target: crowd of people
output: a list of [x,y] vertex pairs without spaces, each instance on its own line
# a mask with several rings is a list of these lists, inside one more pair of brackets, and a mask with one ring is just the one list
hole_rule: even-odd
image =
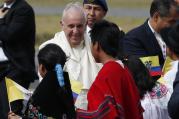
[[[133,29],[126,33],[118,26],[113,22],[104,19],[108,11],[108,5],[106,0],[83,0],[82,4],[78,2],[67,4],[63,11],[60,23],[62,30],[56,33],[52,39],[48,40],[40,45],[37,57],[38,61],[38,71],[36,71],[34,59],[35,57],[35,18],[33,8],[24,0],[4,0],[4,4],[0,8],[0,119],[45,119],[49,118],[62,119],[155,119],[179,119],[179,67],[178,63],[179,57],[179,0],[152,0],[150,8],[150,17],[141,25]],[[37,79],[42,79],[25,105],[23,99],[18,99],[11,102],[9,100],[6,82],[6,77],[12,80],[27,89],[32,82]],[[159,69],[165,68],[169,66],[167,71],[150,75],[151,70],[155,71]],[[149,59],[148,63],[143,62],[142,58]],[[149,60],[153,57],[157,57],[157,61]],[[159,67],[152,68],[158,62]],[[172,58],[169,63],[168,57]]]

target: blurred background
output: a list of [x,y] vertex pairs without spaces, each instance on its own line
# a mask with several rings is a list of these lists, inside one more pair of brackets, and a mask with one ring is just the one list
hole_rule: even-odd
[[[56,32],[60,31],[61,30],[59,22],[60,22],[61,16],[63,9],[67,3],[72,2],[77,2],[77,1],[82,3],[83,0],[27,0],[27,2],[31,4],[34,9],[36,17],[36,44],[36,49],[43,42],[52,38]],[[149,16],[149,11],[150,5],[152,0],[107,0],[109,10],[105,18],[106,19],[116,23],[121,28],[126,32],[135,27],[143,23]],[[1,5],[3,2],[3,0],[1,0]]]

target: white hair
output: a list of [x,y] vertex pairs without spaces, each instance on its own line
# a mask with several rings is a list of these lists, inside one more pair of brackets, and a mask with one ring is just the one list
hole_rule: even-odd
[[72,3],[67,4],[64,10],[63,9],[62,18],[62,22],[64,22],[64,20],[67,15],[68,14],[69,14],[71,10],[74,11],[75,11],[79,12],[84,19],[85,23],[87,20],[87,18],[85,12],[84,12],[82,4],[79,2],[74,2],[76,3],[70,2]]

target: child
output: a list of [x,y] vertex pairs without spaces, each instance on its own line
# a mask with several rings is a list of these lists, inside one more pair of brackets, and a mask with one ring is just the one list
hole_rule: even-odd
[[[60,47],[54,44],[49,44],[40,50],[38,56],[39,65],[39,69],[40,75],[44,78],[34,92],[32,96],[28,102],[26,111],[22,117],[23,118],[25,119],[44,118],[50,117],[60,119],[71,119],[75,118],[75,109],[74,109],[72,93],[70,84],[68,76],[68,74],[62,70],[64,65],[66,61],[66,56],[65,54]],[[10,113],[9,115],[9,119],[15,119],[12,117],[18,117],[14,113]]]
[[142,107],[144,108],[143,118],[146,119],[170,119],[167,110],[167,104],[169,100],[171,94],[169,91],[167,86],[153,79],[152,78],[147,68],[142,62],[142,61],[134,56],[130,56],[125,60],[123,62],[128,68],[133,76],[134,79],[140,93]]
[[125,65],[126,66],[127,66],[130,71],[132,75],[136,85],[137,85],[140,95],[140,98],[143,99],[145,94],[148,92],[152,91],[152,89],[155,85],[155,83],[156,81],[152,79],[152,78],[149,73],[149,71],[145,65],[144,65],[140,59],[134,56],[129,56],[123,60],[123,62]]
[[143,119],[142,112],[142,108],[140,104],[140,99],[139,94],[136,87],[133,79],[128,70],[123,64],[121,60],[117,59],[117,57],[119,50],[118,44],[120,39],[124,36],[124,32],[120,31],[117,25],[113,23],[103,20],[102,21],[95,23],[91,31],[92,49],[92,53],[96,61],[97,62],[102,63],[104,64],[102,68],[99,72],[94,82],[89,90],[87,97],[88,101],[88,109],[86,110],[77,110],[77,114],[78,118],[93,118],[114,119],[118,118],[131,119]]

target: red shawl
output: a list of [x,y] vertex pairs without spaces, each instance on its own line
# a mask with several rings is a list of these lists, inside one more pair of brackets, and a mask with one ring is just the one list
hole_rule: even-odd
[[105,64],[98,74],[94,82],[89,90],[87,97],[88,99],[88,109],[87,111],[81,110],[77,110],[78,119],[92,119],[90,118],[97,119],[101,118],[104,119],[143,119],[143,118],[142,114],[143,110],[140,104],[140,99],[138,91],[133,79],[127,68],[123,68],[119,63],[112,61],[110,61]]

